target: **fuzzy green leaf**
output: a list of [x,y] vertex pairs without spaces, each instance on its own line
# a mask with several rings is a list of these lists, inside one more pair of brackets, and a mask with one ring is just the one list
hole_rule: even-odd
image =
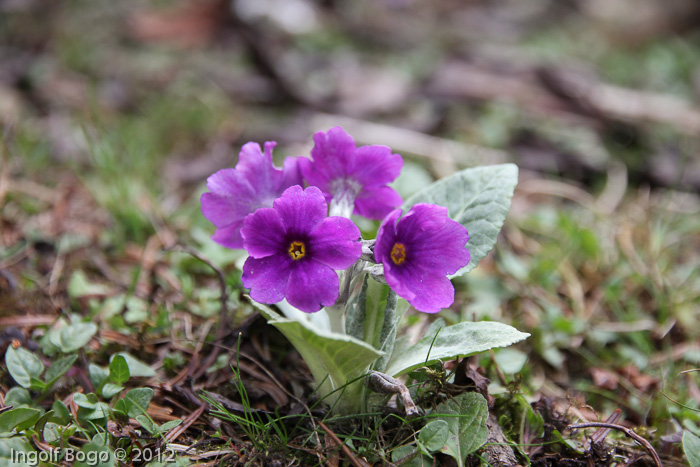
[[[284,318],[266,306],[253,302],[256,307],[267,318],[269,323],[278,328],[290,341],[302,356],[312,373],[316,382],[320,384],[319,391],[322,396],[327,396],[334,390],[342,387],[352,380],[358,379],[368,371],[370,365],[384,353],[353,337],[346,335],[318,330],[303,322]],[[354,405],[359,404],[359,392],[362,388],[362,381],[358,380],[352,389],[347,387],[336,411],[345,412],[344,404]],[[336,402],[336,398],[325,401],[332,405]],[[358,400],[353,400],[353,395],[357,391]],[[336,393],[339,397],[342,390]]]
[[426,455],[422,453],[416,448],[410,445],[405,445],[397,448],[392,451],[392,461],[398,465],[399,463],[403,467],[431,467],[435,464],[432,459]]
[[685,431],[682,439],[683,449],[687,459],[690,467],[700,467],[700,438],[699,438],[688,431]]
[[31,388],[32,378],[39,378],[44,370],[44,365],[35,354],[21,347],[15,349],[13,346],[8,346],[5,356],[5,363],[10,374],[19,385],[25,388]]
[[487,402],[479,393],[470,392],[462,394],[439,405],[434,413],[439,419],[446,422],[448,426],[448,435],[444,445],[440,451],[451,456],[456,460],[459,467],[463,467],[467,456],[479,448],[488,440],[488,430],[486,423],[488,416]]
[[458,276],[470,271],[480,262],[493,247],[507,215],[518,176],[518,168],[513,164],[497,165],[466,169],[432,184],[406,200],[403,206],[404,212],[416,203],[428,203],[440,205],[448,208],[449,217],[466,227],[470,236],[467,246],[471,255],[470,262],[453,276]]
[[421,430],[418,437],[419,441],[423,444],[428,451],[433,452],[442,449],[446,442],[449,434],[449,426],[447,422],[443,420],[434,420],[425,425]]
[[427,364],[473,355],[493,348],[509,346],[528,337],[529,333],[523,333],[510,326],[500,323],[483,321],[485,322],[464,322],[442,328],[436,331],[429,333],[417,343],[398,355],[394,354],[387,367],[385,373],[395,376],[402,374]]

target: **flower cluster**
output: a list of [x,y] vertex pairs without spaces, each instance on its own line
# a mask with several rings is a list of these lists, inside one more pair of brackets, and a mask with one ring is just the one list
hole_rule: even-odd
[[385,280],[393,290],[420,311],[432,313],[451,305],[454,299],[454,290],[447,276],[454,273],[469,262],[471,256],[465,246],[469,237],[464,226],[448,218],[447,209],[436,205],[416,204],[400,220],[402,199],[398,193],[388,185],[397,178],[403,164],[402,158],[385,146],[375,145],[357,147],[354,139],[339,127],[315,134],[311,157],[286,158],[282,169],[273,166],[272,151],[276,143],[266,141],[263,152],[257,143],[248,143],[242,147],[236,169],[223,169],[207,179],[208,192],[201,197],[203,215],[217,227],[213,240],[228,248],[244,248],[249,254],[243,269],[242,281],[254,300],[263,303],[276,303],[286,299],[289,304],[309,314],[337,303],[340,288],[338,273],[361,261],[362,251],[360,232],[349,216],[354,214],[374,219],[383,219],[376,238],[374,259],[383,266]]

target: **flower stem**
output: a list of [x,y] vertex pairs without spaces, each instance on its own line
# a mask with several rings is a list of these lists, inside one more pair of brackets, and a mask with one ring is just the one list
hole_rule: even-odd
[[336,333],[345,334],[345,303],[338,303],[332,306],[324,308],[328,315],[330,323],[330,331]]
[[331,200],[329,208],[329,216],[339,216],[349,218],[351,218],[354,208],[354,196],[347,195],[340,196],[334,196]]

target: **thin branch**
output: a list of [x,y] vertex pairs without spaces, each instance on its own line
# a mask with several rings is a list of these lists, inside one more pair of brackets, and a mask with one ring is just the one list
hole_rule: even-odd
[[322,422],[318,421],[319,426],[321,427],[332,440],[343,452],[351,463],[356,467],[370,467],[368,463],[361,459],[355,456],[348,446],[339,439],[336,434],[332,431]]
[[567,428],[572,430],[590,428],[606,428],[615,429],[623,432],[628,436],[638,442],[650,455],[652,457],[656,467],[663,467],[659,456],[653,447],[647,440],[636,433],[632,430],[621,425],[612,423],[598,422],[590,422],[586,423],[570,425]]

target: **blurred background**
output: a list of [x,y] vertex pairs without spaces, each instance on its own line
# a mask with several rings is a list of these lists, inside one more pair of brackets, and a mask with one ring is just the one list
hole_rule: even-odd
[[0,1],[0,120],[22,140],[47,144],[47,164],[89,163],[90,132],[101,130],[111,133],[123,150],[118,163],[148,177],[147,189],[166,182],[170,188],[202,181],[210,172],[234,163],[238,147],[246,141],[276,140],[290,152],[306,150],[311,133],[341,123],[362,143],[384,143],[411,158],[429,162],[433,175],[443,175],[458,166],[513,160],[523,169],[563,176],[589,185],[597,182],[616,162],[627,168],[631,182],[696,191],[700,186],[698,97],[700,93],[700,5],[694,0],[579,0],[443,1],[385,0],[366,2],[291,0],[181,0],[139,1],[5,0]]
[[[498,319],[534,335],[525,343],[484,358],[493,380],[562,401],[595,419],[621,407],[628,421],[655,427],[658,441],[684,427],[700,433],[698,374],[679,374],[700,364],[698,341],[700,280],[696,274],[700,247],[700,4],[697,0],[375,0],[371,1],[305,0],[0,0],[0,124],[3,140],[0,177],[0,321],[24,330],[25,337],[70,310],[123,334],[147,340],[189,329],[191,322],[207,322],[218,314],[216,274],[187,255],[166,251],[176,244],[191,246],[225,271],[237,320],[251,311],[238,302],[237,255],[210,242],[213,227],[201,217],[199,200],[207,175],[235,164],[241,144],[277,140],[276,157],[309,154],[312,134],[340,124],[361,144],[385,144],[404,156],[407,165],[395,186],[405,196],[440,177],[469,166],[513,161],[521,168],[520,184],[497,249],[472,273],[458,280],[456,305],[440,314],[445,320]],[[186,362],[159,354],[169,372],[176,373]],[[113,346],[129,343],[103,331],[102,338]],[[418,328],[427,322],[425,315],[406,318]],[[686,406],[681,407],[658,394],[660,389]],[[377,227],[372,223],[360,225],[368,233]],[[154,356],[138,347],[144,361]]]

